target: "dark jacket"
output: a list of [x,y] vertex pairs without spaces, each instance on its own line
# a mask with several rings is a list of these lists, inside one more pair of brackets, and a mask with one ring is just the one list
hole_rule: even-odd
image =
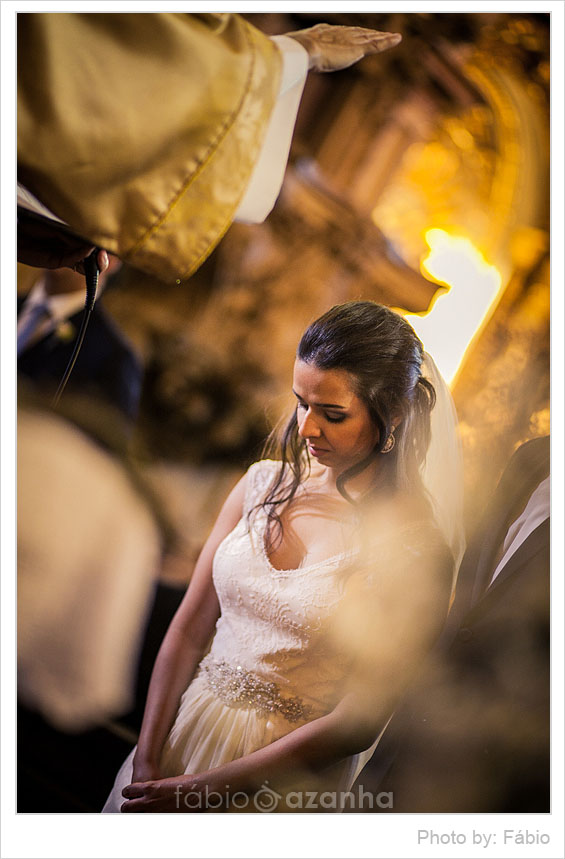
[[[136,420],[138,412],[143,374],[142,365],[127,340],[98,301],[93,310],[79,355],[68,382],[67,389],[69,393],[76,392],[111,405],[119,410],[130,423]],[[67,367],[80,328],[82,311],[69,318],[67,322],[23,352],[18,360],[18,375],[31,381],[36,388],[48,394],[55,391]],[[70,337],[63,337],[61,332],[70,332]],[[18,302],[19,311],[23,302]]]

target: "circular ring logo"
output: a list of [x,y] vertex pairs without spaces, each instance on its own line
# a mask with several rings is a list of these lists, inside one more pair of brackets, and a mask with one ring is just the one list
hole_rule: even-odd
[[269,813],[275,810],[282,796],[268,786],[268,781],[265,781],[259,790],[255,794],[253,798],[254,804],[258,811],[265,813]]

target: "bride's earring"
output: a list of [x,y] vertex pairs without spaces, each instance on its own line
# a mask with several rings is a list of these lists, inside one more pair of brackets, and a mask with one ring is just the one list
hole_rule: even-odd
[[395,446],[395,437],[393,432],[391,432],[388,437],[381,451],[381,453],[385,454],[391,452]]

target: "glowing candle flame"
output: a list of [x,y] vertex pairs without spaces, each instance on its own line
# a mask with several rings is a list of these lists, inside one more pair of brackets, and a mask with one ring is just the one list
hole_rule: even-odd
[[451,236],[441,229],[431,229],[424,235],[431,252],[420,264],[425,273],[449,287],[448,291],[439,295],[429,312],[424,315],[407,314],[405,318],[409,321],[434,359],[447,382],[452,384],[460,367],[467,348],[490,316],[502,292],[502,278],[500,272],[486,261],[478,249],[467,238]]

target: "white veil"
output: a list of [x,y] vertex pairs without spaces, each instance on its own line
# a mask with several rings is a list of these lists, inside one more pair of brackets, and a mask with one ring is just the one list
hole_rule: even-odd
[[465,539],[463,517],[463,467],[457,415],[451,393],[432,358],[425,352],[422,367],[422,375],[432,383],[436,393],[436,402],[431,414],[431,431],[430,442],[425,461],[421,469],[421,474],[424,485],[430,496],[434,510],[436,522],[452,552],[455,560],[454,583],[465,548]]

